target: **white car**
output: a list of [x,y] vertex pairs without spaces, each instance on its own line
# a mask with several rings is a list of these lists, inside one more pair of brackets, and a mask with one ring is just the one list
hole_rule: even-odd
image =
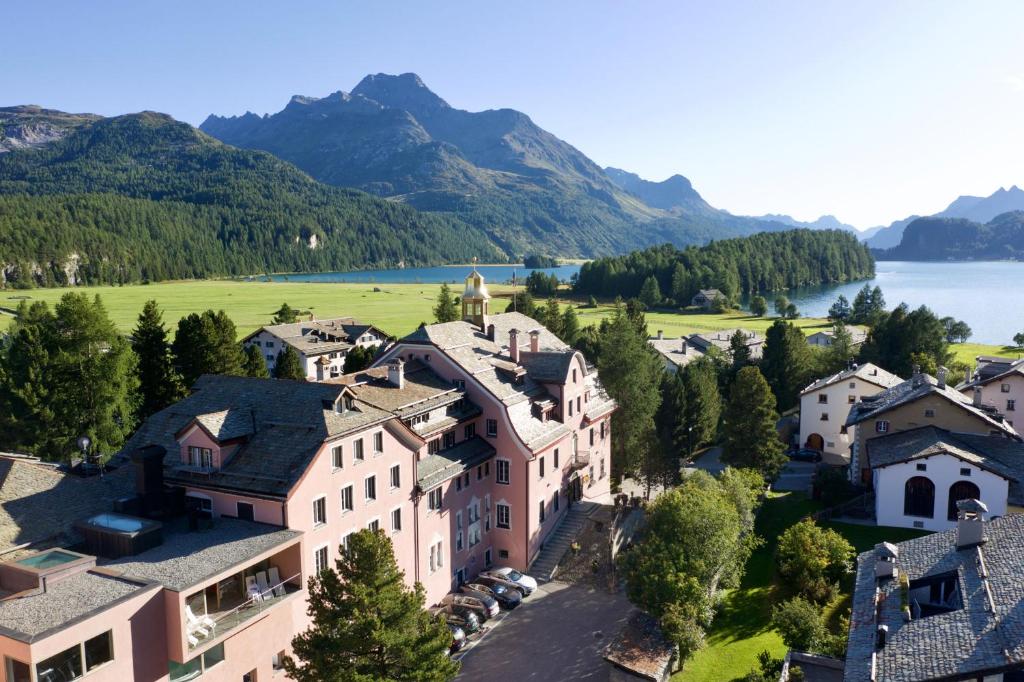
[[535,579],[518,571],[509,567],[500,567],[483,572],[482,575],[487,575],[514,583],[523,592],[523,596],[528,596],[537,588],[538,584]]

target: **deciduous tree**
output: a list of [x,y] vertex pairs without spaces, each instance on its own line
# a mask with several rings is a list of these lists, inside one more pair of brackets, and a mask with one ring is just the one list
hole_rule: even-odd
[[776,555],[780,574],[805,598],[819,604],[825,604],[835,595],[840,581],[851,569],[855,549],[843,536],[831,529],[823,529],[808,518],[790,527],[779,537]]
[[758,317],[764,317],[768,311],[768,306],[765,297],[761,295],[754,295],[750,300],[750,309],[752,314]]

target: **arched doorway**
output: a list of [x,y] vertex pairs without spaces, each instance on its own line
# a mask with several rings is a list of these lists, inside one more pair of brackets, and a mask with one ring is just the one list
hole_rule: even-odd
[[824,437],[817,433],[813,433],[808,436],[805,446],[806,448],[820,451],[824,451]]
[[935,486],[930,479],[920,476],[916,476],[907,480],[905,485],[904,506],[904,515],[933,518],[934,512]]
[[957,502],[966,499],[976,499],[980,500],[980,490],[977,485],[969,481],[958,481],[951,486],[949,490],[948,509],[948,520],[953,521],[957,520],[958,516]]

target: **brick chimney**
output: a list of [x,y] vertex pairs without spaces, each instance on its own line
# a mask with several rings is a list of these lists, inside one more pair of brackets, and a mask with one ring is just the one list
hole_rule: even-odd
[[404,361],[400,358],[396,358],[388,362],[388,371],[387,371],[389,383],[400,389],[404,388]]
[[540,330],[535,329],[530,332],[530,352],[535,353],[539,352],[539,348]]
[[519,332],[516,328],[509,329],[509,356],[513,362],[518,363],[520,358],[519,347]]

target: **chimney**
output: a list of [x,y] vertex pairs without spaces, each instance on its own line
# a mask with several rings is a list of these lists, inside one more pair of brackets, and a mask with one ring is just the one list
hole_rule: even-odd
[[519,360],[519,332],[516,328],[509,329],[509,355],[512,361],[518,364]]
[[973,390],[973,403],[974,407],[981,408],[982,406],[982,390],[980,386],[975,386]]
[[876,580],[895,577],[897,572],[896,569],[896,560],[899,554],[898,547],[888,542],[883,542],[875,545],[875,574]]
[[166,449],[158,445],[150,445],[132,452],[130,456],[135,469],[136,492],[144,514],[154,514],[162,511],[163,503],[163,461],[166,454]]
[[876,649],[885,649],[889,627],[883,624],[878,626],[876,633]]
[[657,333],[657,339],[659,340],[663,340],[664,336],[664,334],[663,330],[658,330]]
[[987,506],[978,499],[965,499],[957,502],[958,516],[956,535],[956,546],[957,550],[985,543],[984,530],[984,516],[988,511]]
[[404,388],[404,361],[400,358],[396,358],[390,361],[389,360],[387,367],[388,380],[391,384],[400,389]]
[[923,377],[920,369],[920,365],[914,363],[912,373],[912,387],[916,388],[921,386],[923,381]]
[[539,348],[540,330],[535,329],[530,332],[530,352],[535,353],[539,352]]
[[496,332],[494,324],[488,324],[487,327],[486,334],[489,341],[495,341]]
[[688,350],[688,344],[687,339],[688,338],[684,337],[681,340],[681,350],[682,354],[686,354]]
[[945,366],[938,367],[936,375],[937,379],[937,385],[939,389],[944,389],[946,386],[946,382],[948,370]]

